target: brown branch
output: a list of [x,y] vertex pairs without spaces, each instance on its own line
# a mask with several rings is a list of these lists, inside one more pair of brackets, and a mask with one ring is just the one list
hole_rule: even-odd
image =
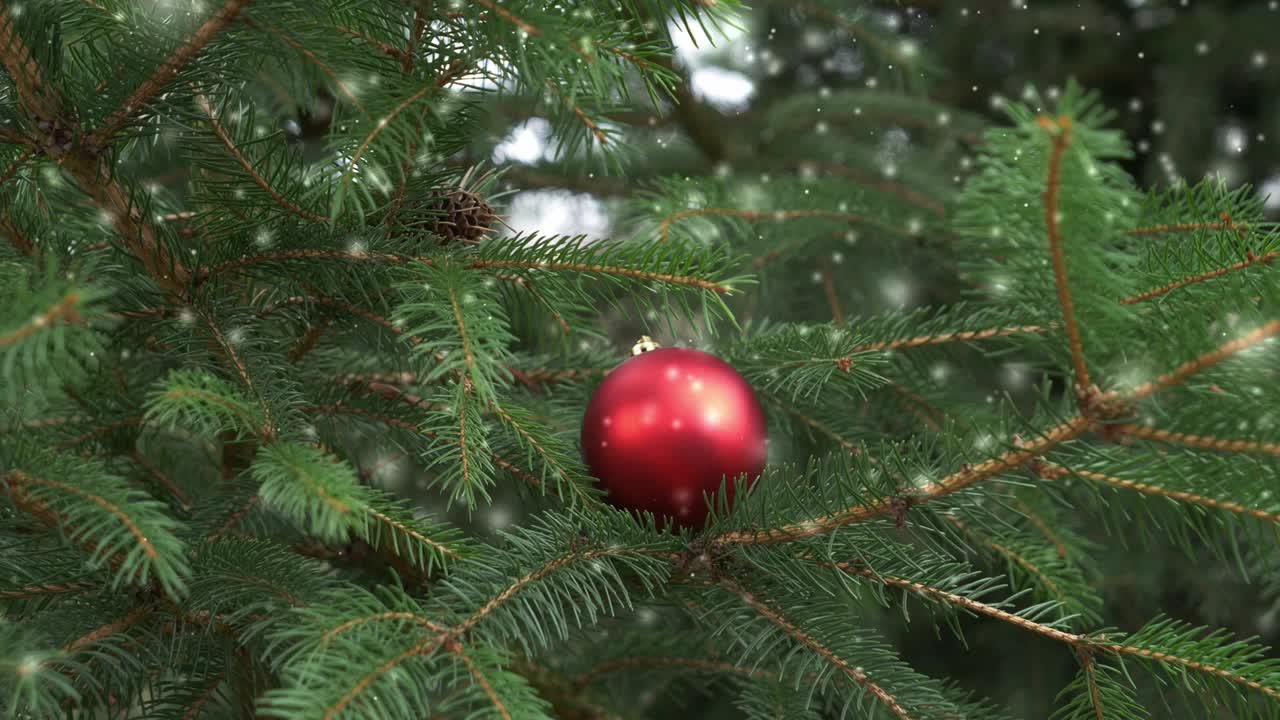
[[1280,334],[1280,320],[1273,320],[1252,331],[1192,360],[1186,362],[1174,369],[1119,395],[1122,400],[1132,401],[1144,399],[1162,390],[1181,383],[1192,376],[1260,343]]
[[758,680],[777,679],[778,673],[737,665],[727,662],[701,658],[658,656],[633,656],[614,659],[598,665],[574,678],[571,684],[577,690],[581,690],[603,676],[614,672],[636,668],[685,668],[710,672],[739,675]]
[[312,304],[340,310],[378,325],[398,337],[402,337],[410,344],[415,346],[421,344],[422,339],[415,336],[405,336],[403,330],[395,325],[392,321],[370,310],[362,308],[338,299],[325,296],[312,295],[314,296],[292,296],[266,306],[257,312],[260,318],[274,313],[280,306]]
[[431,258],[400,255],[388,253],[321,249],[305,249],[264,253],[240,257],[200,269],[196,277],[198,281],[203,281],[210,277],[249,266],[265,263],[296,260],[325,259],[342,260],[356,262],[376,262],[397,265],[405,265],[416,261],[430,264]]
[[997,619],[1033,633],[1074,646],[1084,645],[1090,641],[1087,637],[1063,631],[1048,625],[1042,624],[979,601],[904,578],[880,574],[864,566],[840,562],[823,563],[849,574],[867,578],[880,583],[912,592],[956,606],[977,614]]
[[420,532],[384,514],[370,508],[366,508],[366,513],[379,522],[425,545],[429,546],[440,553],[461,560],[461,555],[450,547],[429,538]]
[[537,452],[544,457],[545,461],[556,471],[565,482],[569,482],[569,474],[541,444],[520,424],[506,411],[500,406],[495,403],[492,407],[496,414],[522,437]]
[[1094,711],[1096,720],[1105,720],[1100,691],[1096,677],[1096,662],[1091,654],[1083,649],[1077,648],[1076,653],[1089,688],[1090,698]]
[[1055,596],[1063,603],[1068,599],[1059,586],[1046,574],[1027,558],[990,538],[971,529],[964,523],[954,516],[948,515],[947,519],[964,533],[1020,566],[1037,578]]
[[321,637],[320,642],[322,646],[330,643],[337,637],[357,627],[372,623],[393,620],[405,620],[427,628],[435,632],[443,633],[448,631],[447,627],[415,613],[402,611],[389,611],[375,615],[362,617],[346,621],[325,632]]
[[1058,555],[1061,559],[1066,559],[1068,555],[1068,548],[1046,521],[1033,511],[1032,508],[1022,501],[1017,501],[1016,506],[1027,518],[1055,548]]
[[267,182],[248,160],[227,133],[218,118],[207,97],[197,92],[196,97],[197,103],[208,117],[212,131],[240,166],[257,186],[270,196],[275,203],[286,210],[307,220],[328,225],[330,219],[300,207],[285,197]]
[[432,652],[442,644],[446,638],[444,634],[423,640],[372,670],[364,676],[335,702],[325,710],[321,720],[334,720],[344,711],[346,707],[380,678],[412,658]]
[[896,383],[890,383],[887,387],[902,399],[902,404],[910,413],[916,417],[931,430],[936,432],[941,430],[941,423],[945,417],[942,412],[937,409],[922,396]]
[[402,63],[407,62],[408,58],[403,51],[388,44],[359,31],[340,25],[333,28],[344,34],[360,39],[374,46],[384,54]]
[[1252,452],[1280,456],[1280,443],[1232,439],[1176,432],[1132,424],[1112,425],[1108,431],[1121,435],[1223,452]]
[[256,494],[249,498],[246,503],[231,514],[224,523],[209,536],[209,540],[213,541],[222,538],[231,532],[252,510],[257,505],[260,500],[260,496]]
[[644,271],[631,268],[605,265],[548,261],[535,261],[491,259],[473,262],[468,267],[472,269],[505,268],[538,269],[546,270],[590,273],[620,276],[689,286],[722,294],[729,294],[733,292],[731,287],[700,278]]
[[81,322],[83,318],[79,313],[79,305],[81,298],[78,292],[71,291],[48,310],[15,329],[0,335],[0,348],[5,348],[29,337],[59,321],[74,324]]
[[840,303],[832,271],[830,260],[824,257],[821,264],[822,266],[821,274],[823,282],[824,293],[832,315],[833,322],[838,325],[844,325],[844,313]]
[[522,31],[531,36],[542,34],[541,30],[512,13],[491,0],[473,0],[478,4],[492,11],[499,16],[515,25]]
[[1202,230],[1233,230],[1238,232],[1247,231],[1248,225],[1242,224],[1236,224],[1228,213],[1224,212],[1220,215],[1221,222],[1212,222],[1169,224],[1165,224],[1134,228],[1129,230],[1125,233],[1132,236],[1192,232]]
[[99,584],[87,582],[67,582],[65,583],[46,583],[23,586],[17,589],[8,591],[0,590],[0,601],[22,600],[45,597],[52,595],[72,594],[91,591],[103,587]]
[[1217,499],[1193,493],[1175,490],[1086,470],[1072,469],[1050,463],[1043,463],[1037,471],[1044,477],[1055,478],[1074,476],[1156,497],[1162,497],[1215,510],[1220,510],[1253,517],[1267,522],[1280,523],[1280,512],[1272,512],[1254,508],[1250,508],[1235,502]]
[[35,245],[19,227],[14,223],[8,209],[0,210],[0,232],[8,237],[16,250],[25,257],[35,257]]
[[513,716],[493,686],[467,654],[459,648],[454,654],[463,662],[475,682],[479,685],[486,696],[494,706],[500,717],[504,720],[512,720]]
[[1261,255],[1256,255],[1250,251],[1246,260],[1224,267],[1196,275],[1184,278],[1121,300],[1119,304],[1130,305],[1159,297],[1186,286],[1220,277],[1236,271],[1260,264],[1271,265],[1280,255],[1280,251],[1274,251]]
[[19,102],[31,117],[41,120],[51,120],[58,116],[58,102],[44,81],[43,72],[33,54],[18,33],[7,5],[0,2],[0,59],[16,87]]
[[328,707],[323,715],[323,720],[333,720],[361,694],[380,678],[414,657],[430,655],[442,646],[452,653],[461,654],[459,638],[500,606],[527,586],[548,574],[576,562],[591,560],[599,557],[629,554],[653,554],[635,549],[602,549],[562,556],[519,578],[461,623],[425,639],[367,673],[332,705]]
[[203,712],[204,708],[212,698],[226,677],[226,673],[218,673],[212,677],[204,690],[188,708],[184,714],[182,720],[197,720]]
[[93,132],[87,140],[87,146],[94,148],[104,148],[132,117],[157,93],[162,89],[223,30],[233,21],[251,0],[228,0],[225,4],[211,17],[180,47],[161,64],[124,102],[121,107],[109,116],[101,127]]
[[[125,191],[109,174],[109,169],[101,164],[97,155],[77,145],[67,152],[55,147],[48,150],[50,157],[61,164],[96,205],[108,214],[128,249],[164,289],[180,296],[184,293],[187,270],[157,238],[154,228],[144,222]],[[0,3],[0,61],[17,86],[19,103],[31,117],[46,121],[58,120],[61,116],[61,109],[56,97],[47,92],[39,66],[15,28],[8,7]]]
[[959,342],[967,342],[992,338],[1007,337],[1027,333],[1042,333],[1057,326],[1055,322],[1047,326],[1033,325],[991,328],[982,330],[920,336],[889,341],[871,343],[855,347],[850,353],[884,350],[909,349],[923,346]]
[[568,97],[564,95],[558,86],[550,78],[546,83],[564,102],[582,122],[602,146],[608,144],[608,137],[594,120],[587,115],[581,108]]
[[133,610],[124,617],[101,626],[62,647],[61,652],[68,655],[79,651],[92,644],[111,636],[128,630],[150,614],[153,608],[144,605]]
[[55,480],[34,477],[20,470],[12,470],[5,477],[4,483],[16,492],[22,492],[25,486],[42,486],[59,490],[79,497],[105,511],[119,521],[133,537],[147,558],[155,561],[158,557],[158,553],[150,540],[129,515],[116,505],[102,497],[74,485]]
[[[668,243],[671,226],[685,218],[703,216],[722,216],[737,217],[751,222],[766,221],[783,221],[796,219],[813,218],[839,220],[850,223],[878,223],[872,219],[860,214],[816,209],[796,210],[755,211],[734,208],[718,207],[708,207],[682,210],[664,217],[659,227],[661,242]],[[884,229],[903,232],[894,228],[881,225]]]
[[[1039,437],[999,456],[972,466],[967,465],[957,472],[918,488],[909,501],[915,504],[948,496],[980,482],[1018,468],[1065,442],[1080,437],[1091,429],[1093,422],[1081,414],[1049,430]],[[848,524],[862,522],[893,513],[900,504],[902,499],[891,497],[868,504],[853,506],[835,513],[763,531],[742,530],[730,531],[712,539],[716,545],[737,544],[768,544],[821,535]]]
[[193,506],[192,500],[164,473],[153,463],[135,448],[129,450],[129,455],[136,463],[142,467],[171,495],[175,498],[184,509],[190,510]]
[[1244,686],[1263,693],[1276,700],[1280,700],[1280,690],[1242,677],[1228,670],[1181,657],[1137,647],[1095,641],[1094,646],[1118,654],[1135,656],[1168,664],[1180,665],[1190,670],[1214,676],[1232,683]]
[[298,363],[317,346],[321,338],[333,321],[330,318],[325,317],[314,323],[298,341],[290,351],[288,356],[291,363]]
[[1059,196],[1061,189],[1061,170],[1062,160],[1071,139],[1072,124],[1069,118],[1063,115],[1055,121],[1046,116],[1041,116],[1038,120],[1041,127],[1050,133],[1052,140],[1044,198],[1045,219],[1051,254],[1059,303],[1062,310],[1078,387],[1086,388],[1092,385],[1084,355],[1080,331],[1075,315],[1074,302],[1069,283],[1059,215]]
[[802,645],[821,657],[882,703],[900,720],[912,720],[912,717],[890,693],[870,678],[860,667],[856,667],[812,636],[790,622],[787,618],[732,580],[722,579],[721,584],[740,598],[749,606],[766,619]]

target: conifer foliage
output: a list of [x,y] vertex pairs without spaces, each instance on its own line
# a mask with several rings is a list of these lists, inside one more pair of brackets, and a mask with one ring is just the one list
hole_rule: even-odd
[[[1166,548],[1219,555],[1266,588],[1279,586],[1280,469],[1277,235],[1252,192],[1205,184],[1144,193],[1116,165],[1130,150],[1095,100],[1081,88],[1009,105],[997,125],[934,106],[920,90],[928,58],[832,2],[787,3],[857,39],[886,78],[885,87],[798,95],[746,119],[759,138],[789,137],[787,151],[843,165],[768,179],[749,171],[662,177],[628,199],[618,238],[596,240],[509,231],[493,178],[470,161],[494,115],[547,117],[562,170],[605,181],[645,143],[628,112],[676,113],[709,158],[730,159],[672,61],[670,26],[703,38],[738,16],[731,0],[375,0],[210,0],[193,4],[125,0],[0,0],[0,713],[13,718],[601,718],[658,716],[654,697],[718,697],[742,717],[1010,718],[997,701],[912,666],[894,640],[895,621],[962,634],[995,623],[1057,647],[1077,668],[1058,696],[1056,718],[1275,717],[1280,708],[1280,660],[1260,643],[1149,610],[1142,625],[1123,627],[1103,601],[1096,557]],[[574,443],[588,391],[624,354],[602,338],[601,311],[661,330],[694,328],[753,383],[770,417],[773,457],[763,479],[697,533],[670,529],[603,504]],[[926,310],[858,316],[838,300],[839,252],[875,241],[933,261],[968,287],[964,297]],[[368,447],[412,463],[449,508],[482,511],[499,492],[518,492],[530,512],[495,537],[380,485]],[[965,362],[1015,352],[1044,380],[1030,403],[974,395]],[[867,180],[866,125],[912,127],[917,147],[888,178]],[[795,302],[813,267],[823,292]],[[1097,538],[1134,539],[1127,551]],[[965,168],[962,186],[938,183]]]

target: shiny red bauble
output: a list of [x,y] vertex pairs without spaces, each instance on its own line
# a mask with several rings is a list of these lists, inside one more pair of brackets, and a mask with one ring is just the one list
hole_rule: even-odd
[[692,349],[664,348],[633,356],[609,373],[591,398],[583,420],[581,438],[585,463],[607,492],[608,503],[627,509],[653,512],[662,524],[674,521],[675,525],[701,528],[710,509],[704,495],[714,499],[724,480],[731,504],[734,481],[744,475],[753,483],[767,463],[767,431],[764,413],[749,383],[729,364],[709,354]]

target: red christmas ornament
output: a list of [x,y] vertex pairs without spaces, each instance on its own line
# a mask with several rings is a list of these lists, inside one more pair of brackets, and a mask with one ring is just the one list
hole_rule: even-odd
[[581,435],[585,463],[608,492],[608,502],[623,508],[652,512],[663,522],[674,520],[677,525],[701,527],[709,511],[704,494],[714,496],[726,478],[730,504],[735,480],[744,474],[753,483],[766,464],[767,432],[764,413],[750,385],[733,367],[712,355],[692,349],[658,348],[645,337],[633,351],[637,354],[609,373],[590,400],[583,421]]

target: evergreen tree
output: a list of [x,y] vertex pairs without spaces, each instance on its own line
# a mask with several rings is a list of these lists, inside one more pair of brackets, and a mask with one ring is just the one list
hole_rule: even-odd
[[[1073,82],[1001,104],[999,119],[966,111],[931,85],[945,63],[866,6],[829,0],[763,3],[753,45],[806,26],[828,31],[820,79],[775,79],[768,101],[725,111],[700,100],[672,52],[675,31],[705,41],[752,17],[730,0],[250,1],[0,0],[0,486],[0,704],[9,718],[588,718],[692,716],[766,718],[1270,718],[1280,716],[1280,661],[1262,644],[1154,604],[1117,604],[1108,583],[1177,563],[1204,578],[1247,578],[1250,607],[1277,602],[1279,291],[1272,266],[1280,239],[1257,194],[1213,181],[1142,191],[1129,173],[1133,153],[1105,104]],[[609,505],[582,462],[576,438],[587,398],[640,332],[715,352],[750,380],[770,419],[770,467],[701,529],[673,528]],[[611,239],[510,230],[503,222],[505,191],[547,185],[617,195]],[[484,161],[513,123],[541,117],[556,147],[544,163],[492,170]]]

